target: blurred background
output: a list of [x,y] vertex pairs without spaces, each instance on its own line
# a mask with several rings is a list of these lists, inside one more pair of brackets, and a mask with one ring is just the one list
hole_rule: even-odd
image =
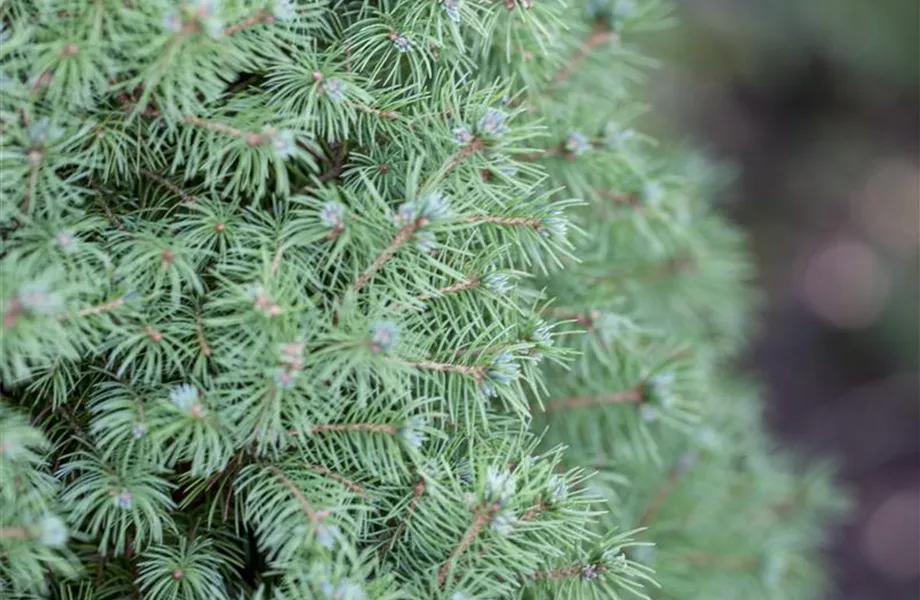
[[729,206],[732,216],[750,232],[767,298],[760,331],[747,362],[762,374],[768,389],[768,418],[776,436],[808,453],[836,456],[857,505],[851,520],[837,532],[829,556],[835,587],[826,600],[916,600],[920,595],[920,392],[918,385],[920,315],[920,83],[920,4],[915,0],[680,0],[680,26],[654,38],[654,51],[667,65],[652,76],[656,117],[663,137],[689,137],[737,167],[739,175]]

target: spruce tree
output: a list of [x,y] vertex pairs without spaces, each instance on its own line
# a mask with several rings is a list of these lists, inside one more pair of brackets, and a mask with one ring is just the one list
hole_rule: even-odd
[[606,598],[808,598],[821,587],[816,553],[826,522],[843,505],[824,467],[802,468],[762,434],[757,384],[732,374],[731,364],[752,322],[751,267],[742,236],[713,207],[722,172],[690,151],[665,151],[631,127],[645,107],[636,99],[643,70],[651,63],[635,46],[643,33],[670,25],[669,6],[657,0],[597,0],[569,5],[557,0],[93,0],[18,0],[2,3],[0,110],[3,251],[0,436],[0,592],[6,597],[189,599]]

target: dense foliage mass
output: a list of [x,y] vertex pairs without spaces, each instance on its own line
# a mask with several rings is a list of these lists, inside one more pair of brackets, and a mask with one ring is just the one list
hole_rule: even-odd
[[629,125],[644,109],[633,97],[646,59],[635,49],[637,35],[668,25],[668,8],[656,0],[595,0],[570,7],[559,0],[93,0],[17,0],[1,3],[0,102],[3,252],[0,435],[0,591],[7,598],[281,599],[696,598],[806,599],[820,587],[814,555],[826,520],[840,504],[823,468],[800,471],[761,435],[757,389],[726,368],[749,328],[752,297],[743,239],[709,204],[722,174],[691,153],[666,153]]

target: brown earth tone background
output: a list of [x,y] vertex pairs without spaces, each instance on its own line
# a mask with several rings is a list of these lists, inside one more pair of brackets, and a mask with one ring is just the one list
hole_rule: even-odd
[[835,456],[841,464],[841,477],[856,501],[855,513],[837,533],[828,554],[835,586],[826,600],[916,600],[920,595],[920,392],[918,381],[920,321],[920,83],[920,9],[916,0],[770,0],[684,0],[678,3],[679,28],[653,37],[654,52],[668,65],[652,75],[656,120],[651,125],[663,137],[689,138],[738,168],[738,178],[727,202],[733,217],[750,232],[767,300],[761,319],[761,330],[744,365],[759,370],[768,390],[768,420],[778,439],[809,454]]

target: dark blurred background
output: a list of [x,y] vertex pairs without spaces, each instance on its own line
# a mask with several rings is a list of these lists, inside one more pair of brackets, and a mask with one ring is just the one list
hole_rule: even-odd
[[652,76],[658,125],[668,137],[690,137],[739,169],[729,211],[750,232],[767,298],[760,332],[748,360],[768,384],[769,421],[777,437],[810,453],[837,457],[856,503],[854,515],[837,533],[829,555],[835,586],[827,600],[915,600],[920,598],[920,396],[918,385],[920,288],[920,83],[920,9],[916,0],[680,0],[680,28],[655,37],[655,51],[667,65]]

